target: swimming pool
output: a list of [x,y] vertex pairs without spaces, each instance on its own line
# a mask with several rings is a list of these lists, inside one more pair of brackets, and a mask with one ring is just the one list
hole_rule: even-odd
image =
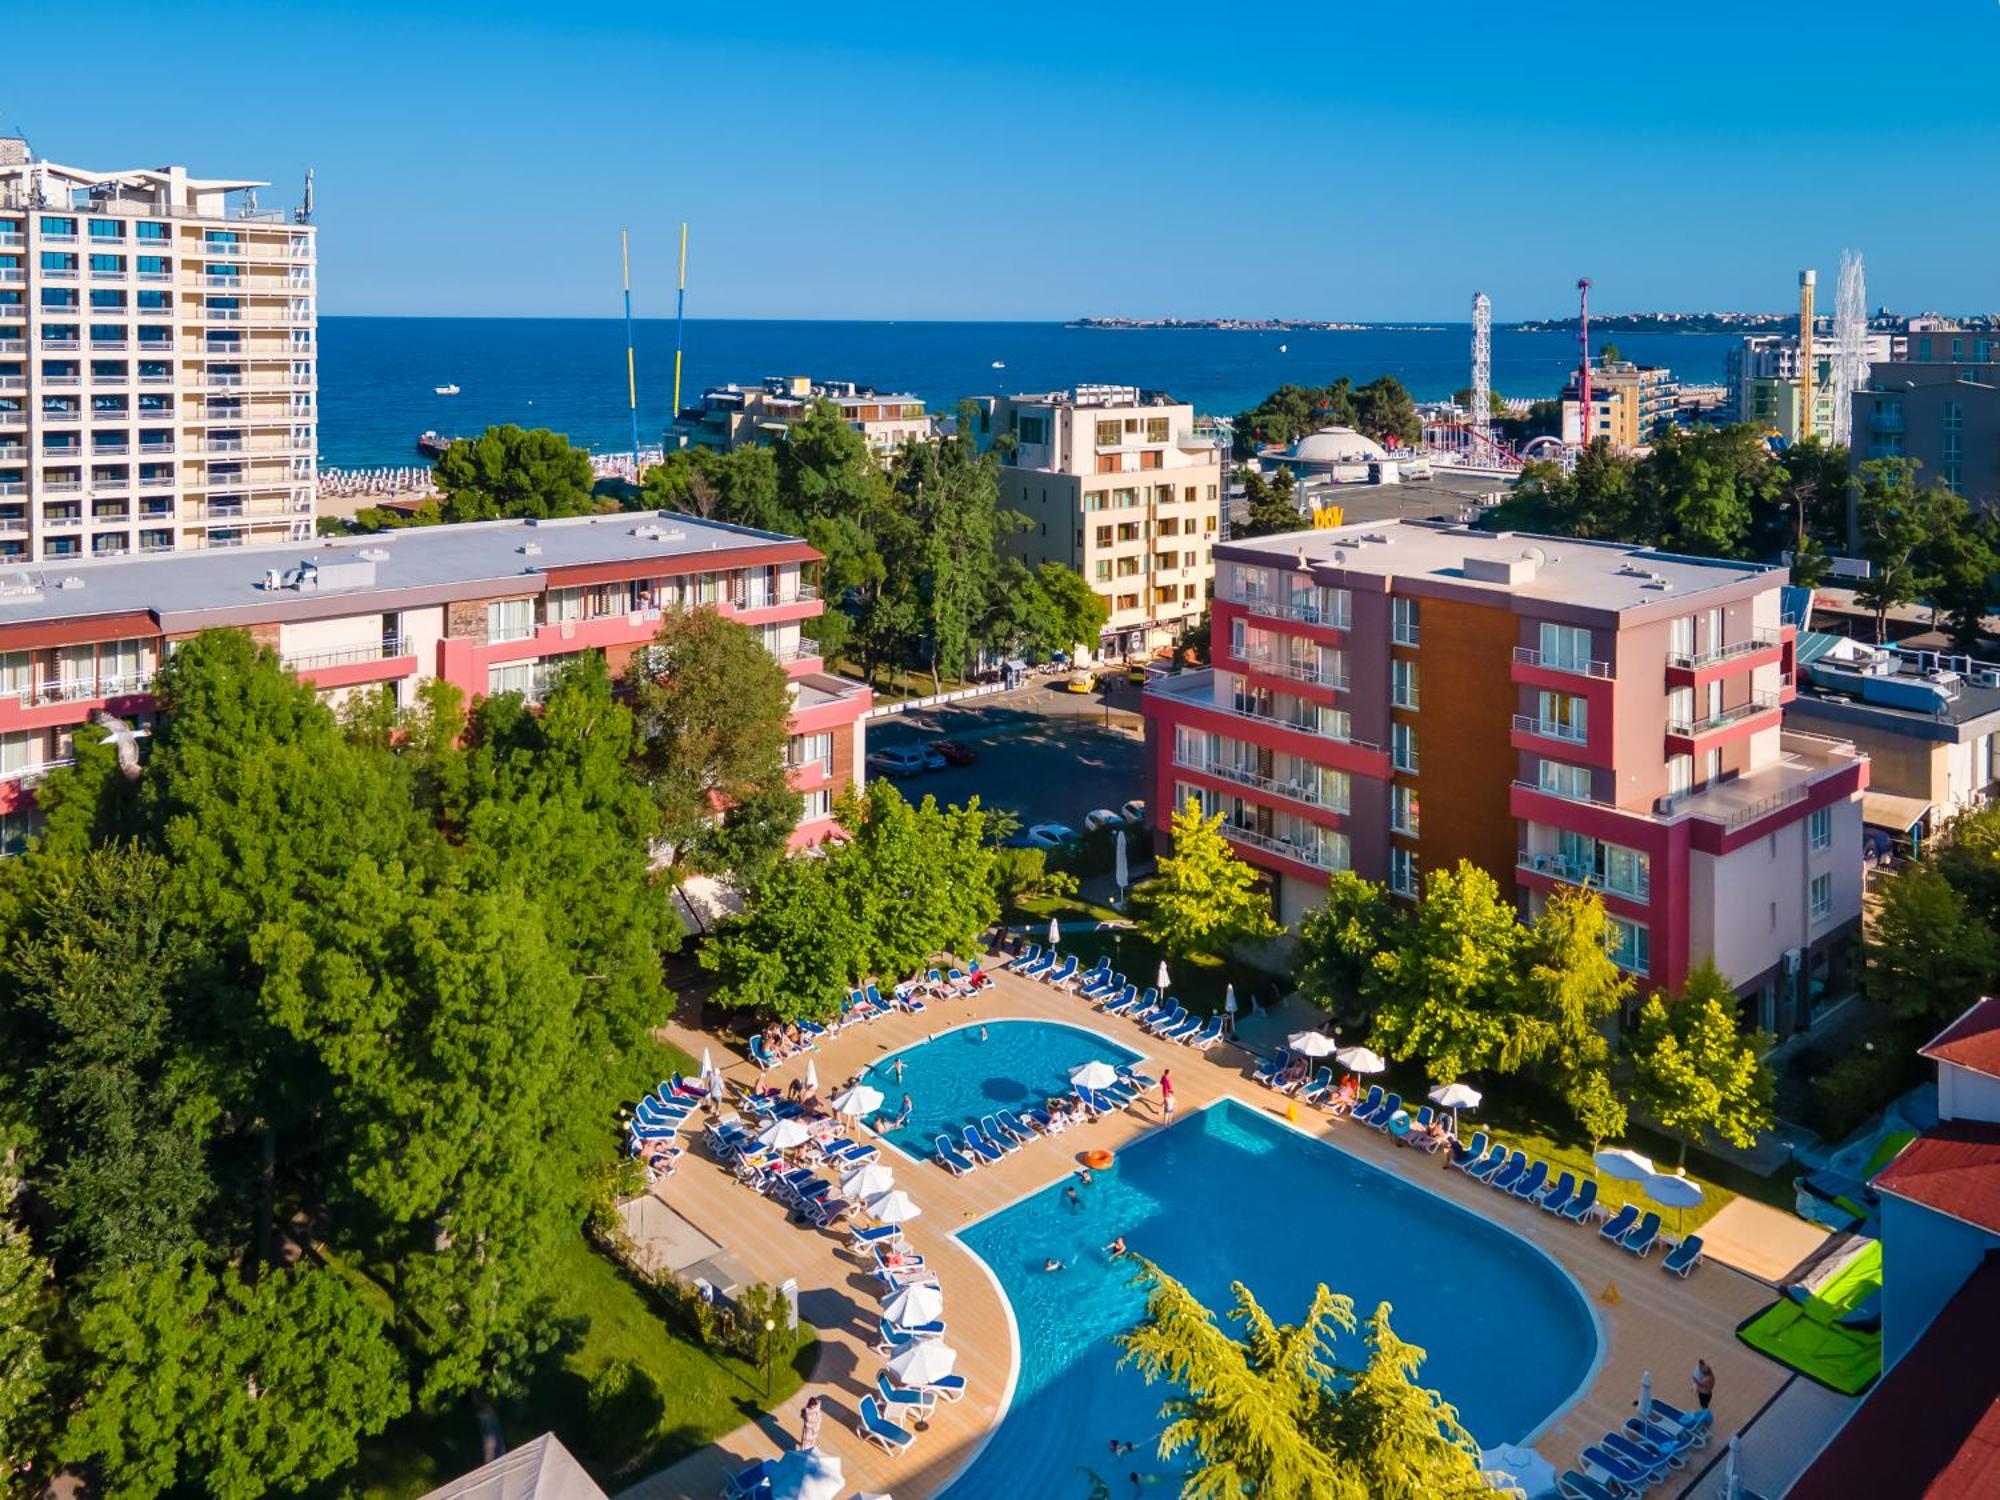
[[[1429,1351],[1420,1378],[1458,1406],[1462,1423],[1485,1445],[1521,1440],[1577,1392],[1594,1367],[1600,1336],[1591,1310],[1570,1277],[1528,1243],[1440,1197],[1244,1106],[1226,1100],[1136,1142],[1070,1206],[1062,1196],[1068,1178],[962,1231],[960,1237],[998,1276],[1017,1324],[1021,1364],[1010,1408],[984,1450],[946,1493],[954,1500],[1004,1494],[1082,1500],[1098,1474],[1123,1497],[1136,1470],[1150,1495],[1175,1492],[1153,1449],[1164,1386],[1148,1388],[1135,1372],[1118,1370],[1113,1336],[1137,1321],[1144,1298],[1100,1249],[1116,1234],[1186,1284],[1219,1315],[1229,1304],[1229,1282],[1242,1279],[1280,1323],[1299,1319],[1317,1282],[1353,1297],[1361,1320],[1387,1299],[1398,1334]],[[1137,1451],[1114,1460],[1108,1449],[1113,1439],[1138,1443]],[[1360,1357],[1359,1338],[1340,1357]],[[1044,1272],[1051,1256],[1067,1268]]]
[[[868,1070],[864,1081],[883,1092],[887,1114],[898,1112],[903,1094],[910,1094],[913,1110],[910,1123],[886,1136],[900,1150],[928,1161],[935,1157],[935,1137],[945,1133],[955,1144],[963,1127],[1001,1108],[1017,1110],[1069,1091],[1069,1073],[1085,1062],[1100,1059],[1117,1065],[1135,1061],[1139,1055],[1088,1030],[1053,1022],[1029,1020],[995,1020],[967,1025],[890,1054]],[[900,1081],[894,1069],[898,1059],[904,1064]]]

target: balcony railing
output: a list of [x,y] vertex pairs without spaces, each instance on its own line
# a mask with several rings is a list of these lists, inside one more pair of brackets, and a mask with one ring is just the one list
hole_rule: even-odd
[[1347,862],[1318,844],[1303,844],[1254,830],[1232,826],[1225,822],[1221,831],[1230,842],[1248,845],[1317,869],[1332,871],[1347,868]]
[[1513,716],[1513,729],[1517,732],[1526,733],[1574,744],[1583,744],[1587,742],[1587,727],[1540,719],[1536,716],[1518,714]]
[[1744,639],[1726,644],[1703,652],[1691,653],[1669,652],[1667,659],[1668,665],[1684,669],[1696,669],[1744,655],[1766,650],[1781,644],[1781,632],[1767,629],[1757,629]]
[[1320,662],[1310,659],[1281,658],[1268,654],[1243,653],[1239,658],[1247,669],[1265,675],[1281,676],[1326,687],[1339,692],[1348,692],[1350,680],[1347,674],[1324,669]]
[[1186,757],[1177,752],[1174,763],[1177,767],[1231,782],[1343,815],[1350,811],[1348,802],[1322,796],[1318,788],[1286,782],[1263,774],[1224,763]]
[[1209,700],[1189,699],[1198,706],[1255,723],[1272,726],[1368,750],[1379,750],[1380,746],[1374,743],[1328,733],[1321,729],[1316,720],[1295,720],[1275,714],[1264,714]]
[[[1510,784],[1515,788],[1521,789],[1537,794],[1580,804],[1598,807],[1613,811],[1631,811],[1620,807],[1615,803],[1589,793],[1574,793],[1551,786],[1542,785],[1537,781],[1516,779]],[[1631,815],[1642,818],[1646,816],[1642,811]]]
[[113,674],[85,679],[44,681],[10,689],[0,689],[0,701],[15,701],[25,706],[86,701],[130,696],[150,692],[155,677],[152,672]]
[[1225,597],[1254,615],[1292,620],[1343,630],[1350,628],[1351,608],[1326,609],[1316,602],[1306,601],[1298,602],[1280,601],[1267,595],[1238,591]]
[[1641,902],[1650,901],[1650,879],[1648,874],[1635,882],[1612,882],[1586,862],[1569,858],[1553,851],[1523,850],[1517,854],[1517,868],[1579,885],[1588,885],[1607,893]]
[[391,659],[408,654],[408,644],[403,637],[384,637],[381,641],[353,647],[306,653],[286,654],[281,662],[289,671],[298,672]]
[[1676,737],[1689,738],[1716,731],[1735,723],[1777,710],[1780,704],[1775,694],[1754,693],[1748,701],[1718,711],[1698,719],[1669,719],[1665,732]]
[[1606,679],[1613,677],[1611,665],[1605,661],[1586,660],[1560,655],[1548,655],[1535,648],[1516,646],[1512,657],[1517,664],[1555,671]]

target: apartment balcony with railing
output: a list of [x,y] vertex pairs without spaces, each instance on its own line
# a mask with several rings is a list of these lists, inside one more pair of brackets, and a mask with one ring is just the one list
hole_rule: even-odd
[[1759,628],[1740,639],[1698,652],[1668,652],[1667,666],[1685,671],[1693,671],[1739,658],[1778,649],[1782,644],[1782,631]]
[[1679,740],[1695,740],[1762,716],[1776,715],[1780,709],[1780,701],[1774,693],[1754,693],[1743,703],[1687,716],[1670,716],[1666,726],[1667,736]]
[[1595,678],[1608,679],[1614,675],[1611,664],[1601,660],[1588,659],[1564,653],[1545,652],[1533,647],[1517,646],[1512,653],[1515,665],[1541,670]]
[[155,675],[150,670],[122,673],[100,673],[33,680],[14,686],[0,687],[0,704],[36,707],[52,704],[78,703],[146,694],[152,690]]
[[1351,629],[1351,597],[1346,590],[1315,588],[1281,595],[1277,592],[1253,589],[1236,584],[1222,594],[1227,601],[1238,605],[1251,615],[1290,620],[1331,629]]
[[1325,687],[1337,692],[1349,691],[1350,680],[1347,674],[1318,656],[1293,656],[1278,652],[1246,650],[1233,653],[1246,670],[1263,675],[1281,677]]
[[1575,745],[1585,745],[1588,741],[1587,725],[1571,721],[1559,721],[1528,714],[1515,714],[1511,725],[1516,732]]
[[1615,873],[1600,869],[1593,863],[1551,850],[1521,849],[1517,856],[1517,868],[1527,873],[1545,876],[1568,883],[1589,886],[1605,893],[1642,903],[1650,902],[1650,874],[1647,868]]
[[400,635],[388,635],[381,639],[355,646],[300,653],[288,653],[281,658],[283,666],[294,673],[306,673],[321,669],[394,659],[410,654],[410,644]]
[[1349,868],[1350,852],[1346,840],[1338,835],[1330,835],[1324,839],[1293,839],[1274,832],[1269,833],[1225,822],[1221,832],[1232,843],[1271,854],[1321,871],[1332,872]]
[[1363,750],[1378,751],[1382,748],[1373,742],[1357,739],[1341,727],[1347,723],[1347,715],[1304,699],[1274,700],[1271,712],[1255,709],[1230,701],[1217,701],[1214,688],[1215,674],[1214,668],[1159,678],[1145,690],[1150,694],[1159,694],[1200,709],[1252,724],[1268,726]]
[[1331,787],[1321,777],[1282,779],[1221,759],[1187,753],[1177,750],[1173,760],[1176,767],[1270,794],[1344,816],[1350,812],[1350,796]]

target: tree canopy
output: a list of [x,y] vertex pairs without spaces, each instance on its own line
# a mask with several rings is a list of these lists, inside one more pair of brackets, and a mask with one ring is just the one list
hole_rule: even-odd
[[1404,946],[1377,955],[1386,993],[1375,1019],[1375,1037],[1389,1054],[1400,1059],[1422,1057],[1432,1079],[1443,1081],[1499,1064],[1512,1032],[1510,1015],[1518,957],[1526,937],[1491,874],[1462,859],[1455,868],[1431,871]]
[[453,439],[432,467],[439,495],[411,511],[381,507],[364,508],[356,516],[357,525],[371,529],[497,519],[564,517],[617,509],[615,502],[597,497],[589,454],[558,433],[508,424],[491,426],[478,436]]
[[1393,375],[1384,374],[1358,388],[1345,375],[1326,387],[1281,386],[1235,420],[1237,457],[1250,457],[1260,445],[1285,445],[1328,426],[1352,427],[1375,441],[1391,445],[1413,446],[1422,440],[1422,423],[1409,392]]
[[1693,968],[1678,996],[1653,995],[1643,1007],[1631,1046],[1635,1089],[1642,1104],[1662,1127],[1680,1137],[1683,1164],[1688,1143],[1711,1131],[1732,1145],[1748,1149],[1773,1122],[1774,1079],[1762,1059],[1774,1040],[1765,1033],[1743,1034],[1737,1025],[1735,995],[1711,958]]
[[1280,930],[1270,912],[1270,898],[1258,871],[1237,856],[1222,832],[1223,814],[1205,818],[1197,801],[1191,797],[1171,817],[1172,851],[1157,860],[1157,876],[1134,894],[1139,928],[1171,956],[1219,955],[1238,942],[1276,934]]

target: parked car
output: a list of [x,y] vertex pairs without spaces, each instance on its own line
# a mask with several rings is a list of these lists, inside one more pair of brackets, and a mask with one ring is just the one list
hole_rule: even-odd
[[948,766],[948,759],[938,750],[934,747],[925,747],[922,752],[924,759],[923,770],[928,771],[942,771]]
[[1103,829],[1114,829],[1124,826],[1126,821],[1121,813],[1108,808],[1098,808],[1087,813],[1084,820],[1084,826],[1087,831],[1097,831]]
[[1080,836],[1074,828],[1060,823],[1042,823],[1031,826],[1025,833],[1031,846],[1049,850],[1066,848],[1078,842]]
[[961,741],[947,738],[934,741],[930,748],[948,764],[954,766],[967,766],[977,763],[979,756],[976,749]]
[[1133,663],[1126,668],[1126,678],[1129,683],[1143,686],[1150,680],[1151,674],[1148,668],[1142,663]]
[[1147,805],[1143,799],[1132,799],[1125,802],[1120,809],[1120,815],[1127,826],[1138,827],[1144,825]]
[[1096,691],[1096,681],[1092,674],[1087,671],[1077,671],[1071,673],[1064,682],[1064,690],[1071,693],[1086,694]]
[[925,752],[918,747],[906,745],[891,745],[867,753],[865,764],[870,772],[896,779],[917,776],[929,768]]

